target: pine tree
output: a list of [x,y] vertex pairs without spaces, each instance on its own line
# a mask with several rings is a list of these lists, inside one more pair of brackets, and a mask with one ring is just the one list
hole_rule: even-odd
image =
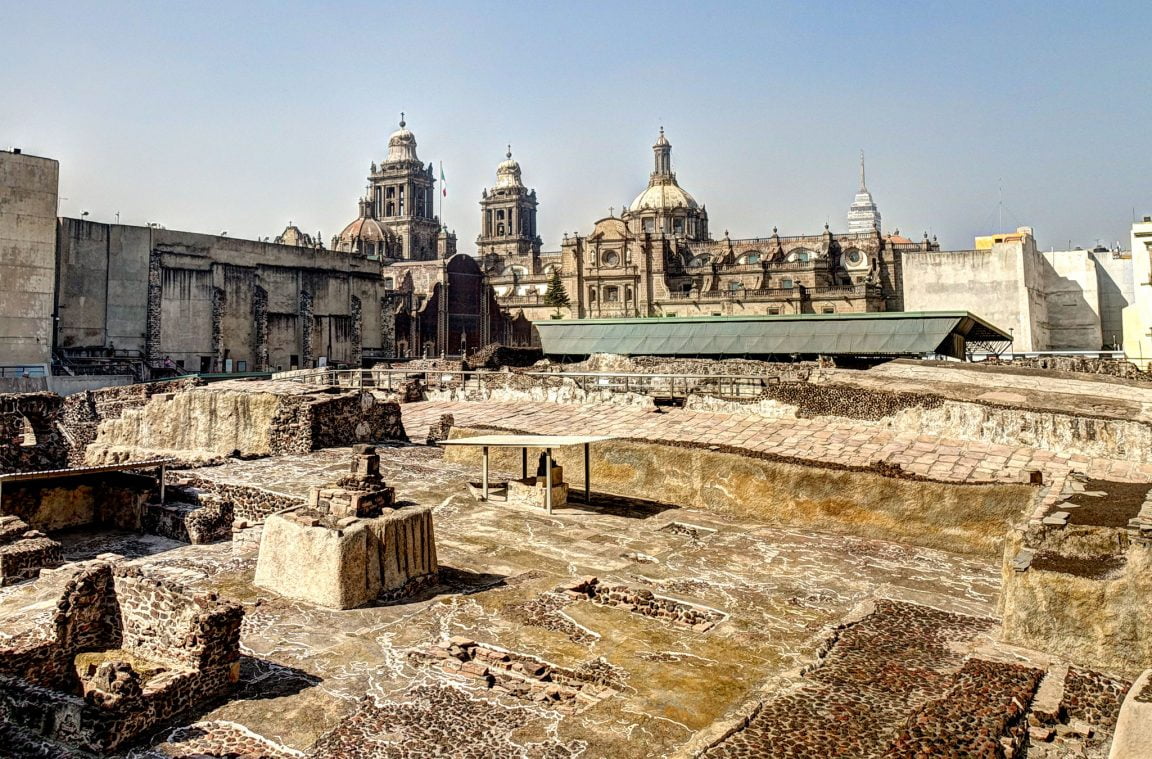
[[544,303],[556,309],[555,319],[562,317],[561,308],[569,307],[571,303],[570,298],[562,281],[558,270],[553,269],[547,290],[544,296]]

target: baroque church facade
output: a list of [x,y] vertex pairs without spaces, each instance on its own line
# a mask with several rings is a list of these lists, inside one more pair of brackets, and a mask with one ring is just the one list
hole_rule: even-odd
[[[901,258],[905,252],[939,250],[936,242],[925,237],[920,243],[881,231],[879,212],[865,184],[861,158],[861,186],[849,211],[847,233],[834,233],[827,227],[816,235],[780,236],[775,228],[765,237],[738,239],[711,235],[707,209],[681,187],[672,168],[671,145],[662,128],[653,149],[654,166],[646,187],[622,213],[598,219],[589,235],[566,235],[559,251],[543,252],[536,231],[536,193],[523,184],[520,165],[509,155],[498,167],[495,186],[484,190],[480,201],[482,218],[477,255],[501,309],[511,316],[531,320],[555,318],[558,310],[543,302],[549,283],[557,271],[571,304],[558,312],[565,318],[651,317],[836,313],[903,310]],[[515,342],[525,342],[526,335],[519,333]]]

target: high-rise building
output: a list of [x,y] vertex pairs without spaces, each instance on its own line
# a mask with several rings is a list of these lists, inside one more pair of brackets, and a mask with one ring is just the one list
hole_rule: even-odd
[[860,187],[850,208],[847,217],[849,233],[868,233],[881,230],[881,216],[869,190],[866,185],[864,154],[861,150],[860,163]]

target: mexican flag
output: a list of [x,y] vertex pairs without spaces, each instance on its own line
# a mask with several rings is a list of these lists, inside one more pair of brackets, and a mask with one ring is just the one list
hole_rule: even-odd
[[443,168],[442,162],[440,162],[440,179],[442,186],[442,197],[446,197],[447,193],[446,184],[446,179]]

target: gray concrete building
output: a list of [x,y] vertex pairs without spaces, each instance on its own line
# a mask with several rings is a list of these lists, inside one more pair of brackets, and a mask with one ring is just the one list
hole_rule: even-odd
[[24,373],[24,365],[43,365],[51,362],[55,285],[55,238],[59,175],[59,164],[56,160],[23,154],[17,150],[0,152],[0,371]]

